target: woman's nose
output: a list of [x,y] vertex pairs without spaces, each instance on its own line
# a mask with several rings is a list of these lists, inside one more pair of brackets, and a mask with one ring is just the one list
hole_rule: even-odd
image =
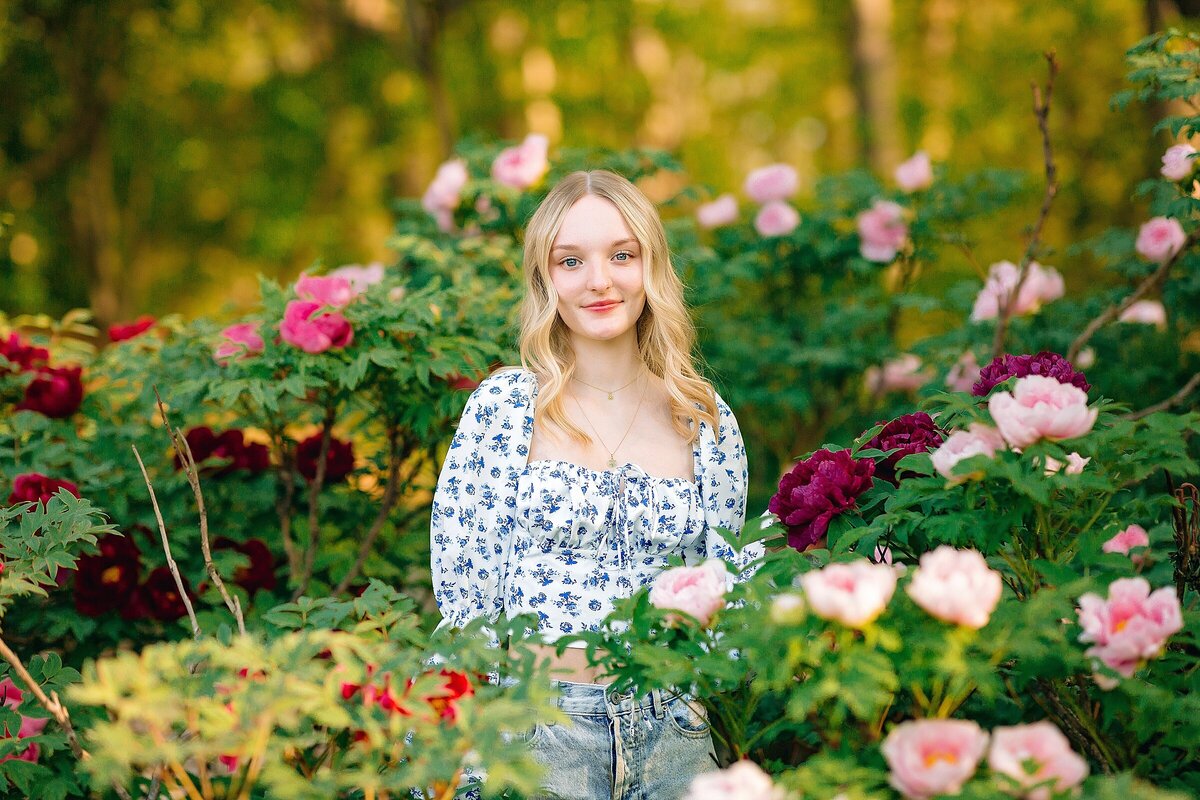
[[596,291],[603,291],[608,289],[611,285],[611,281],[608,264],[602,259],[597,259],[590,262],[587,267],[587,285],[588,289]]

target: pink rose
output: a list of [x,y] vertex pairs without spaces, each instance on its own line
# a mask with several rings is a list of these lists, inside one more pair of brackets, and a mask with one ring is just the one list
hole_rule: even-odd
[[682,800],[781,800],[783,794],[773,783],[771,777],[752,761],[746,760],[739,760],[726,769],[695,776]]
[[222,330],[221,335],[227,340],[217,346],[214,352],[214,358],[219,361],[238,356],[246,358],[253,354],[262,352],[265,345],[264,341],[258,332],[259,322],[247,322],[231,325]]
[[352,288],[349,280],[345,277],[333,276],[323,277],[301,274],[295,286],[296,296],[302,300],[314,301],[322,305],[341,308],[349,304],[356,295]]
[[761,207],[754,220],[754,227],[759,234],[765,237],[783,236],[789,234],[798,226],[800,219],[798,212],[784,201],[771,201]]
[[1051,793],[1060,794],[1080,784],[1089,774],[1087,762],[1072,750],[1067,739],[1054,724],[1044,720],[1031,724],[994,728],[988,758],[988,765],[993,772],[1011,778],[1023,791],[1018,793],[1029,800],[1049,800]]
[[972,423],[966,431],[959,430],[950,435],[931,456],[932,465],[939,473],[952,482],[960,482],[970,479],[971,475],[954,475],[954,468],[961,461],[980,454],[993,458],[997,451],[1006,449],[1006,443],[998,430],[981,423]]
[[744,186],[745,194],[758,204],[766,204],[775,201],[781,201],[795,194],[798,188],[798,175],[794,168],[786,164],[778,163],[754,170],[747,175]]
[[1102,551],[1106,553],[1119,553],[1128,555],[1133,547],[1147,547],[1151,544],[1147,532],[1141,525],[1131,524],[1108,540],[1102,546]]
[[[1011,312],[1013,317],[1036,312],[1044,304],[1059,298],[1064,294],[1064,283],[1061,275],[1053,267],[1044,267],[1035,261],[1030,261],[1026,278],[1022,285]],[[1020,267],[1006,260],[990,265],[988,279],[976,299],[971,316],[974,322],[998,317],[1001,304],[1011,302],[1012,293],[1018,282],[1020,275]]]
[[933,796],[959,793],[964,783],[972,777],[987,747],[988,736],[975,722],[963,720],[936,719],[909,721],[899,724],[890,731],[881,748],[890,770],[889,783],[907,797],[922,800]]
[[1196,163],[1192,156],[1197,152],[1195,148],[1188,144],[1178,144],[1170,147],[1166,150],[1161,159],[1162,163],[1161,174],[1166,178],[1173,181],[1179,181],[1191,177],[1194,171]]
[[537,184],[549,169],[547,156],[548,148],[548,140],[546,136],[538,134],[529,134],[521,144],[504,150],[497,156],[492,165],[492,177],[499,183],[518,189],[527,189]]
[[460,203],[462,191],[469,179],[466,163],[460,159],[453,159],[440,165],[433,180],[427,188],[421,200],[422,207],[428,212],[436,216],[440,213],[450,214]]
[[979,380],[981,369],[973,352],[967,349],[949,370],[944,383],[951,391],[960,392],[971,392],[973,385]]
[[333,348],[342,348],[347,346],[353,341],[353,331],[348,321],[338,312],[315,313],[324,306],[318,301],[295,300],[288,303],[283,319],[279,326],[283,340],[310,353],[320,353]]
[[[20,707],[23,701],[24,695],[23,691],[17,688],[10,677],[5,677],[0,683],[0,705],[14,710]],[[20,725],[15,735],[18,740],[32,737],[42,733],[49,720],[45,718],[34,718],[20,715]],[[10,760],[17,760],[31,762],[37,762],[41,751],[37,744],[31,744],[22,751],[0,758],[0,763]],[[0,730],[0,738],[13,738],[13,733],[6,727]]]
[[735,223],[738,217],[738,209],[737,202],[732,194],[724,194],[713,201],[702,205],[696,210],[697,221],[702,228],[710,229]]
[[[1067,457],[1067,462],[1065,466],[1065,475],[1077,475],[1082,473],[1084,469],[1091,459],[1082,457],[1076,452],[1072,452]],[[1064,464],[1053,458],[1046,457],[1045,475],[1051,475],[1063,470]]]
[[831,564],[821,569],[807,572],[799,578],[812,611],[822,618],[839,622],[850,627],[860,628],[872,622],[882,613],[894,593],[897,579],[895,571],[889,565],[872,563],[864,559],[848,563]]
[[912,193],[929,187],[933,181],[933,174],[929,155],[924,151],[919,151],[896,168],[894,172],[894,178],[899,188],[906,193]]
[[864,383],[867,391],[873,394],[892,392],[913,392],[921,388],[931,377],[928,370],[922,370],[922,362],[917,356],[910,354],[903,354],[897,358],[885,362],[882,368],[874,366],[868,368],[864,375]]
[[884,263],[892,261],[908,239],[908,228],[904,218],[905,210],[895,202],[876,200],[869,209],[860,213],[857,218],[857,228],[861,239],[860,250],[862,257],[870,261]]
[[1159,216],[1150,220],[1141,226],[1135,244],[1135,248],[1138,254],[1152,262],[1162,263],[1174,257],[1184,245],[1187,237],[1178,221],[1173,218]]
[[938,619],[973,629],[979,629],[986,625],[1001,596],[1003,583],[1000,574],[988,567],[982,555],[974,550],[958,550],[947,545],[942,545],[922,555],[912,580],[907,587],[907,592],[917,605]]
[[1163,330],[1167,324],[1166,312],[1162,303],[1155,300],[1139,300],[1130,305],[1127,309],[1120,314],[1118,321],[1123,322],[1153,325]]
[[1030,375],[1017,379],[1012,392],[1003,391],[992,395],[988,402],[989,411],[1006,441],[1013,447],[1025,447],[1041,439],[1058,441],[1079,437],[1089,432],[1095,423],[1099,411],[1087,407],[1087,394],[1076,386],[1061,383],[1053,378],[1039,375]]
[[725,606],[725,596],[729,576],[725,564],[718,559],[709,559],[699,566],[691,567],[676,567],[664,570],[655,577],[649,593],[649,602],[657,608],[683,611],[699,620],[701,625],[708,625],[713,615]]
[[352,291],[355,295],[363,293],[371,286],[381,283],[385,275],[384,265],[378,261],[365,266],[354,264],[341,266],[331,272],[329,276],[348,280]]
[[1116,579],[1109,585],[1107,600],[1094,593],[1086,593],[1079,599],[1078,618],[1083,631],[1078,641],[1094,644],[1085,652],[1125,677],[1131,677],[1141,662],[1160,653],[1169,637],[1182,628],[1181,609],[1174,586],[1163,587],[1151,593],[1149,583],[1143,577]]

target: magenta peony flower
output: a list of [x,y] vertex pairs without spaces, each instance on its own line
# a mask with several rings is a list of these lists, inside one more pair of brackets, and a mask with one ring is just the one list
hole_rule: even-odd
[[1086,653],[1125,677],[1130,677],[1142,662],[1159,654],[1170,636],[1182,629],[1181,607],[1173,585],[1152,592],[1146,578],[1118,578],[1109,585],[1107,600],[1094,593],[1086,593],[1079,599],[1078,617],[1082,631],[1078,641],[1093,644]]
[[1173,181],[1180,181],[1191,177],[1196,167],[1196,163],[1193,157],[1197,152],[1195,148],[1188,144],[1178,144],[1170,147],[1165,151],[1161,159],[1162,163],[1161,174],[1166,178]]
[[1087,406],[1087,394],[1076,386],[1061,383],[1053,378],[1037,375],[1030,375],[1017,380],[1012,392],[1002,391],[991,396],[988,402],[989,411],[1001,433],[1011,447],[1022,448],[1042,439],[1060,441],[1082,436],[1091,430],[1099,412]]
[[759,234],[765,237],[783,236],[789,234],[799,225],[800,217],[797,211],[784,201],[771,201],[761,207],[754,220],[754,227]]
[[492,177],[499,183],[521,190],[527,189],[537,184],[549,169],[549,163],[547,158],[548,140],[546,136],[538,134],[529,134],[521,144],[504,150],[497,156],[492,165]]
[[[22,372],[32,370],[45,365],[49,359],[49,351],[45,348],[25,344],[18,334],[14,332],[5,340],[0,340],[0,356],[16,367],[16,371]],[[0,366],[0,374],[12,371],[8,366]]]
[[1141,226],[1135,244],[1137,253],[1151,262],[1162,263],[1174,257],[1184,245],[1187,237],[1178,221],[1173,218],[1159,216],[1150,220]]
[[384,265],[379,262],[374,262],[365,266],[357,264],[343,265],[334,270],[328,276],[332,278],[340,278],[349,281],[352,292],[356,295],[364,293],[370,286],[380,284],[384,280],[385,270]]
[[[1007,260],[990,265],[988,279],[976,299],[971,316],[972,322],[998,318],[1001,303],[1012,303],[1012,293],[1020,278],[1020,268]],[[1030,261],[1026,278],[1018,294],[1010,316],[1017,316],[1036,312],[1044,304],[1062,297],[1065,288],[1062,277],[1053,267],[1044,267],[1035,261]]]
[[1035,355],[1003,355],[996,358],[981,370],[979,379],[972,389],[972,395],[984,397],[996,386],[1013,377],[1021,378],[1030,375],[1041,375],[1053,378],[1061,383],[1073,385],[1086,392],[1091,388],[1084,375],[1073,368],[1072,364],[1059,354],[1043,350]]
[[861,239],[860,252],[864,259],[875,262],[886,263],[892,261],[907,241],[908,231],[904,208],[891,201],[875,200],[870,209],[860,213],[857,218],[857,228]]
[[12,490],[8,498],[8,505],[25,502],[46,504],[60,489],[64,489],[76,497],[80,497],[77,486],[69,481],[53,478],[40,473],[24,473],[14,477]]
[[221,362],[236,356],[240,359],[249,358],[252,354],[261,353],[264,349],[265,343],[258,331],[259,322],[246,322],[230,325],[221,331],[221,335],[226,340],[218,345],[214,351],[214,360]]
[[972,629],[979,629],[986,625],[1001,596],[1003,583],[1000,574],[989,568],[981,554],[974,550],[958,550],[947,545],[942,545],[922,555],[907,592],[917,605],[937,619]]
[[814,613],[824,619],[836,621],[849,627],[860,628],[870,624],[883,612],[894,593],[898,574],[890,565],[878,564],[863,559],[854,562],[831,564],[821,569],[805,573],[799,578],[810,608]]
[[1102,551],[1106,553],[1119,553],[1128,555],[1134,547],[1147,547],[1151,544],[1147,532],[1141,525],[1131,524],[1108,540],[1102,546]]
[[819,541],[826,534],[831,518],[855,506],[856,498],[873,485],[874,463],[871,459],[856,460],[848,450],[831,451],[822,449],[796,464],[780,481],[778,491],[769,501],[769,511],[774,514],[788,527],[788,544],[801,551]]
[[338,312],[316,313],[323,305],[316,301],[295,300],[288,303],[284,317],[279,326],[283,340],[309,353],[321,353],[333,348],[344,348],[353,341],[353,331],[348,321]]
[[694,778],[682,800],[782,800],[783,792],[773,784],[771,777],[752,761],[742,759],[722,770],[700,774]]
[[795,194],[798,189],[798,176],[796,170],[788,164],[777,163],[754,170],[747,175],[744,186],[745,194],[757,203],[762,204],[785,200]]
[[894,177],[899,188],[906,193],[911,193],[930,187],[933,182],[933,174],[929,155],[924,151],[919,151],[895,168]]
[[657,608],[680,610],[696,618],[702,626],[707,626],[715,613],[724,607],[729,576],[725,563],[718,559],[710,559],[698,566],[690,567],[684,566],[667,569],[659,573],[653,581],[649,594],[649,602]]
[[118,323],[109,326],[108,331],[110,341],[114,343],[135,338],[153,327],[156,322],[155,317],[148,315],[144,315],[131,323]]
[[881,367],[871,366],[864,372],[864,387],[871,395],[889,392],[914,392],[922,387],[931,377],[930,371],[922,368],[922,361],[914,354],[903,354],[897,358],[886,361]]
[[19,410],[32,410],[52,419],[65,419],[74,414],[80,407],[83,396],[83,388],[81,376],[82,367],[77,366],[71,367],[45,367],[37,369],[35,378],[26,386],[24,397],[15,408]]
[[955,475],[955,468],[959,462],[977,455],[985,455],[992,459],[997,451],[1006,449],[1006,444],[999,431],[992,427],[979,423],[972,423],[966,431],[960,430],[951,434],[931,456],[932,465],[942,475],[953,483],[960,483],[978,476],[982,473],[963,475]]
[[905,721],[893,728],[885,740],[881,749],[890,769],[889,783],[906,797],[921,800],[938,795],[958,794],[964,783],[972,777],[987,747],[988,735],[973,721],[945,719]]
[[738,206],[735,197],[731,194],[724,194],[710,202],[703,204],[696,209],[696,217],[699,225],[704,228],[710,229],[735,223],[738,218]]
[[1089,769],[1086,761],[1071,749],[1069,741],[1054,724],[1044,720],[1036,723],[1008,727],[1004,726],[994,728],[987,763],[993,773],[1009,777],[1026,791],[1021,795],[1028,800],[1050,800],[1052,790],[1057,796],[1077,786],[1088,776]]
[[302,273],[295,285],[295,291],[298,299],[314,301],[326,306],[341,308],[349,304],[357,296],[347,278],[338,276],[311,276]]
[[874,476],[895,485],[899,483],[895,467],[899,460],[909,455],[925,452],[940,446],[943,441],[943,431],[937,427],[932,418],[925,412],[918,412],[904,415],[889,422],[873,437],[865,444],[866,448],[884,451],[895,450],[891,455],[876,463]]
[[1153,325],[1160,329],[1165,329],[1167,322],[1166,312],[1162,303],[1155,300],[1139,300],[1130,305],[1127,309],[1120,314],[1118,321],[1123,322]]

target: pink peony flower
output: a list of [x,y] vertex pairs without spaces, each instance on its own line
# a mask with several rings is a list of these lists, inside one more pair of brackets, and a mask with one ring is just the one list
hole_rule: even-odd
[[1102,546],[1102,551],[1106,553],[1119,553],[1128,555],[1133,547],[1148,547],[1150,543],[1147,531],[1141,525],[1131,524],[1108,540]]
[[771,201],[761,207],[754,220],[754,227],[759,234],[765,237],[783,236],[789,234],[799,225],[800,217],[797,211],[784,201]]
[[[21,706],[24,696],[24,692],[16,687],[11,678],[5,677],[0,683],[0,705],[15,710]],[[34,718],[20,715],[20,725],[15,735],[18,740],[32,737],[42,733],[49,720],[45,718]],[[37,762],[41,751],[37,744],[30,744],[22,751],[0,758],[0,763],[11,760],[17,760],[31,762]],[[14,734],[5,726],[0,732],[0,738],[12,738]]]
[[848,563],[835,563],[818,570],[807,572],[799,578],[812,611],[822,618],[839,622],[850,627],[860,628],[871,623],[883,612],[894,593],[898,576],[891,566],[884,564],[874,564],[864,559]]
[[[1077,475],[1082,473],[1084,469],[1091,459],[1082,457],[1076,452],[1072,452],[1067,457],[1067,462],[1065,466],[1065,475]],[[1055,474],[1064,469],[1064,464],[1053,458],[1046,457],[1045,475],[1050,475]]]
[[492,165],[492,177],[499,183],[521,190],[527,189],[537,184],[549,169],[548,155],[548,140],[546,136],[538,134],[529,134],[521,144],[504,150],[497,156]]
[[437,216],[440,212],[451,216],[453,211],[460,203],[462,191],[469,179],[466,163],[460,159],[453,159],[440,165],[433,180],[427,188],[421,200],[422,207],[431,214]]
[[258,331],[259,322],[247,322],[231,325],[222,330],[221,335],[227,340],[217,346],[214,352],[214,357],[218,362],[238,355],[242,359],[263,351],[265,343]]
[[870,261],[884,263],[892,261],[908,239],[908,228],[904,218],[905,210],[895,202],[876,200],[869,209],[860,213],[857,218],[857,228],[861,239],[860,250],[862,257]]
[[993,458],[997,451],[1006,449],[1006,443],[998,430],[981,423],[972,423],[966,431],[957,431],[951,434],[931,456],[932,465],[942,475],[949,480],[956,483],[970,479],[978,475],[954,475],[954,468],[961,461],[980,454]]
[[696,212],[697,221],[702,228],[710,229],[731,224],[737,221],[738,215],[737,201],[732,194],[724,194],[714,200],[699,206]]
[[899,724],[890,731],[881,748],[890,770],[889,783],[906,797],[921,800],[937,795],[958,794],[964,783],[972,777],[987,747],[988,735],[974,722],[965,720],[935,719],[909,721]]
[[1127,309],[1120,314],[1118,321],[1123,322],[1153,325],[1163,330],[1167,324],[1166,312],[1162,303],[1155,300],[1139,300],[1130,305]]
[[1174,257],[1184,245],[1187,237],[1178,221],[1172,218],[1159,216],[1150,220],[1141,226],[1135,244],[1135,248],[1138,254],[1152,262],[1162,263]]
[[1094,644],[1086,653],[1125,677],[1129,678],[1143,661],[1160,653],[1169,637],[1182,628],[1182,612],[1174,586],[1163,587],[1151,593],[1149,583],[1143,577],[1116,579],[1109,585],[1107,600],[1094,593],[1086,593],[1079,599],[1078,618],[1083,631],[1078,641]]
[[993,772],[1011,778],[1023,790],[1019,794],[1029,800],[1050,800],[1051,793],[1060,794],[1080,784],[1089,774],[1088,763],[1071,749],[1069,741],[1054,724],[1044,720],[1031,724],[994,728],[988,758],[988,765]]
[[1095,423],[1099,411],[1087,407],[1087,393],[1075,386],[1061,383],[1053,378],[1037,375],[1031,375],[1017,379],[1012,393],[1002,391],[992,395],[988,402],[989,411],[1006,441],[1013,447],[1025,447],[1041,439],[1058,441],[1079,437],[1089,432]]
[[967,349],[950,369],[945,380],[945,384],[951,391],[960,392],[970,392],[974,384],[980,377],[981,369],[973,352]]
[[348,279],[344,277],[332,276],[323,277],[301,274],[295,286],[296,296],[302,300],[314,301],[322,305],[341,308],[349,304],[356,295]]
[[658,574],[653,581],[649,596],[650,603],[658,608],[680,610],[694,617],[704,626],[708,625],[713,615],[725,605],[725,596],[729,576],[725,564],[718,559],[710,559],[698,566],[690,567],[684,566],[667,569]]
[[889,360],[883,364],[882,368],[875,366],[869,367],[864,374],[864,385],[868,392],[874,394],[890,392],[913,392],[919,389],[931,378],[929,370],[923,370],[920,358],[912,354],[903,354],[897,358]]
[[1161,174],[1166,178],[1173,181],[1180,181],[1191,177],[1196,167],[1196,163],[1192,156],[1197,152],[1195,148],[1188,144],[1178,144],[1170,147],[1165,151],[1161,159],[1162,163]]
[[929,155],[924,151],[919,151],[895,168],[894,177],[899,188],[906,193],[912,193],[929,187],[933,182],[933,174]]
[[771,777],[752,761],[740,760],[725,769],[695,776],[682,800],[781,800],[783,794],[773,783]]
[[352,292],[356,295],[365,292],[370,286],[382,283],[385,272],[384,265],[378,261],[365,266],[354,264],[341,266],[331,272],[329,277],[341,278],[349,281]]
[[[1044,267],[1035,261],[1030,261],[1026,278],[1017,296],[1011,315],[1018,316],[1036,312],[1044,304],[1062,297],[1064,293],[1063,277],[1053,267]],[[1008,260],[991,264],[988,279],[976,299],[971,316],[972,321],[981,321],[998,317],[1001,304],[1012,302],[1011,298],[1020,276],[1020,268]]]
[[973,629],[979,629],[986,625],[1001,596],[1003,583],[1000,574],[989,568],[981,554],[974,550],[958,550],[947,545],[943,545],[921,556],[917,570],[906,591],[917,605],[938,619]]
[[323,305],[316,301],[295,300],[288,303],[284,316],[279,326],[283,340],[310,353],[320,353],[333,348],[342,348],[347,346],[353,341],[353,331],[348,321],[338,312],[316,313]]
[[778,163],[754,170],[747,175],[744,186],[745,193],[755,202],[762,204],[785,200],[795,194],[798,189],[798,175],[794,168],[786,164]]

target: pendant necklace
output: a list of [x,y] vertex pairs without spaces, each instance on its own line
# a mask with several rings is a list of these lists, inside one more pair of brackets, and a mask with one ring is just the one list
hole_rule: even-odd
[[[648,380],[646,384],[643,388],[643,390],[628,427],[615,448],[609,449],[608,447],[603,441],[594,425],[588,417],[582,406],[577,398],[573,396],[577,406],[587,422],[595,434],[597,439],[605,450],[609,453],[609,458],[606,466],[610,469],[616,468],[615,452],[623,443],[631,430],[641,406],[649,384]],[[627,386],[631,384],[626,384]]]

